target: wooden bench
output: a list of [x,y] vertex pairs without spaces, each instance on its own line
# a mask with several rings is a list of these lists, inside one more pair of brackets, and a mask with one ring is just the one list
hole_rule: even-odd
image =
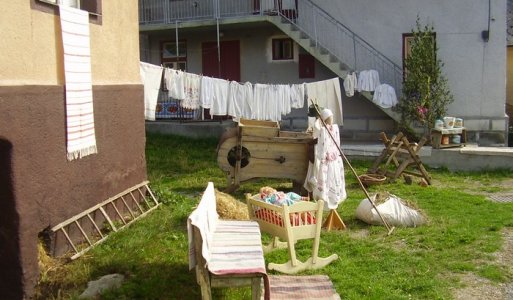
[[[275,270],[287,274],[294,274],[305,270],[322,268],[334,261],[338,259],[338,254],[333,254],[325,258],[318,256],[324,203],[321,199],[316,202],[304,201],[297,202],[290,206],[279,206],[267,203],[261,200],[259,194],[252,195],[246,193],[246,199],[250,218],[258,222],[262,231],[274,236],[272,243],[264,247],[264,251],[270,251],[279,248],[288,248],[290,260],[282,264],[269,263],[268,270]],[[295,250],[295,242],[304,239],[313,239],[312,254],[305,262],[298,261]]]
[[257,222],[251,221],[220,220],[216,210],[216,201],[213,183],[209,182],[200,202],[197,207],[190,215],[187,222],[189,243],[189,269],[195,268],[197,282],[201,288],[202,299],[212,299],[211,288],[251,286],[252,290],[252,299],[261,299],[261,284],[264,280],[264,299],[269,299],[269,282],[266,272],[261,240],[260,228]]

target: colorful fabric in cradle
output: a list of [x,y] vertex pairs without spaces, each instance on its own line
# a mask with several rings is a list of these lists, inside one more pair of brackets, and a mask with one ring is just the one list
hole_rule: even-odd
[[287,205],[290,206],[299,201],[308,200],[308,197],[303,197],[293,192],[284,193],[273,188],[268,186],[260,188],[260,199],[265,202],[271,204],[279,206]]

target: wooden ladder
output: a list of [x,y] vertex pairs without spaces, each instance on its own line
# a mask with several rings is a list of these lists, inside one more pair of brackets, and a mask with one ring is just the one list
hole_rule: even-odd
[[[111,231],[116,232],[124,228],[158,207],[160,203],[158,202],[148,185],[149,181],[144,181],[94,206],[71,218],[51,228],[51,230],[55,235],[61,232],[69,245],[73,249],[74,253],[71,257],[72,261],[86,252],[106,239]],[[78,235],[72,236],[68,233],[76,227],[78,230]],[[88,235],[84,228],[87,224],[92,229]],[[103,225],[97,224],[106,221],[107,224]],[[111,217],[108,212],[109,207],[111,211]]]

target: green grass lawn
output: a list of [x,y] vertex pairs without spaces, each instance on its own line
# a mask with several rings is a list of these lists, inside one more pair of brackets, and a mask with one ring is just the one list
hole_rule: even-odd
[[[354,215],[357,205],[366,197],[346,166],[348,199],[339,206],[338,211],[349,230],[322,232],[320,255],[324,257],[334,253],[338,254],[339,259],[323,269],[307,272],[303,274],[327,274],[343,299],[450,299],[452,290],[463,285],[459,278],[464,272],[471,272],[497,283],[511,282],[513,275],[509,269],[495,261],[492,254],[501,248],[501,229],[513,226],[513,203],[492,203],[486,199],[486,194],[513,188],[502,183],[511,179],[511,171],[464,173],[452,173],[446,170],[428,170],[434,179],[432,186],[422,187],[418,184],[406,185],[403,181],[369,188],[369,192],[387,191],[417,205],[429,218],[428,224],[418,228],[398,228],[388,237],[385,227],[368,225],[356,219]],[[76,298],[85,288],[88,282],[107,274],[118,273],[125,275],[126,280],[120,289],[107,292],[101,299],[200,299],[200,290],[193,271],[189,271],[186,221],[209,181],[222,191],[226,186],[226,177],[217,165],[216,139],[197,140],[174,136],[148,135],[146,153],[148,173],[151,187],[163,205],[149,215],[122,231],[111,235],[106,241],[76,261],[51,269],[42,277],[40,285],[40,299]],[[289,181],[266,179],[245,183],[232,195],[242,201],[244,193],[255,193],[262,185],[270,185],[280,190],[289,190],[293,187]],[[251,299],[249,289],[215,289],[215,299]],[[283,249],[266,255],[266,262],[284,263],[288,260],[287,250]],[[311,253],[311,241],[298,241],[296,250],[301,261]],[[353,165],[359,174],[365,173],[371,162],[353,161]]]

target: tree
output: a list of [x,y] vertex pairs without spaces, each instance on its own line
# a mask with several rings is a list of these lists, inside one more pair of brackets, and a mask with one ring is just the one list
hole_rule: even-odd
[[448,105],[454,101],[454,99],[449,89],[447,78],[442,74],[443,62],[437,58],[437,53],[438,49],[436,46],[434,29],[434,25],[421,25],[419,16],[417,17],[416,26],[412,31],[411,48],[410,54],[405,58],[404,63],[405,70],[401,100],[397,107],[402,117],[401,124],[409,129],[412,122],[417,121],[424,125],[429,134],[433,127],[436,119],[442,118],[446,113]]

